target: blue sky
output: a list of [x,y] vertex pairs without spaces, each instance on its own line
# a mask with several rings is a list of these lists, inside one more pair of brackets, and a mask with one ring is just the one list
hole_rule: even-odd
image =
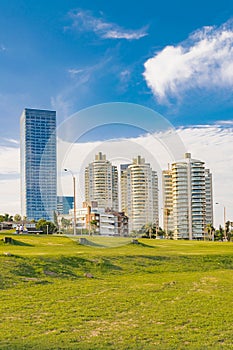
[[[74,113],[97,104],[113,102],[124,102],[135,103],[152,109],[164,116],[178,131],[189,151],[206,162],[215,175],[216,180],[215,193],[216,201],[229,206],[233,213],[233,203],[231,203],[233,162],[232,150],[233,144],[233,0],[210,1],[212,0],[127,1],[52,0],[0,0],[0,116],[1,120],[0,137],[0,190],[7,206],[0,209],[13,212],[19,211],[19,117],[25,107],[57,110],[58,126]],[[123,129],[114,130],[105,126],[89,133],[82,140],[97,142],[99,135],[107,134],[118,135]],[[133,128],[123,128],[132,137],[137,137],[137,130]]]
[[[233,25],[229,22],[233,15],[233,4],[232,0],[212,1],[168,1],[158,2],[146,0],[142,2],[128,1],[103,1],[51,0],[47,1],[17,0],[0,0],[0,95],[1,137],[19,139],[19,116],[24,107],[56,109],[59,123],[68,116],[79,110],[99,103],[116,101],[138,103],[151,108],[162,114],[175,126],[209,123],[221,120],[231,120],[233,108],[232,93],[233,79],[220,83],[211,81],[219,64],[218,58],[214,64],[210,58],[214,50],[222,52],[226,42],[219,37],[224,30],[222,26],[228,22],[228,31],[233,32]],[[184,52],[177,55],[176,51],[180,49],[191,52],[207,39],[210,47],[215,38],[220,41],[216,48],[209,48],[209,52],[187,62]],[[202,81],[206,69],[186,78],[181,75],[192,67],[193,60],[200,66],[205,63],[207,56],[210,61],[205,68],[210,71],[206,81]],[[203,32],[206,26],[214,26],[204,39],[191,38],[192,33]],[[233,55],[231,51],[233,39],[228,42],[228,55],[223,65],[228,64]],[[165,68],[161,64],[162,59],[172,80],[162,74]],[[155,59],[147,70],[145,63]],[[168,54],[164,51],[168,47],[172,48]],[[173,57],[179,60],[172,65]],[[173,71],[180,63],[180,70]],[[168,88],[175,85],[174,91]]]

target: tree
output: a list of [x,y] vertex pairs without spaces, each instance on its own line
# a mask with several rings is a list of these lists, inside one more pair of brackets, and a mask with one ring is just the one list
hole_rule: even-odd
[[40,219],[36,224],[36,229],[38,230],[42,230],[45,234],[47,233],[51,234],[56,232],[57,230],[57,229],[54,223],[50,221],[46,221],[45,219]]
[[97,226],[97,220],[94,219],[90,221],[90,234],[92,234],[96,232]]
[[211,223],[207,224],[204,230],[204,240],[205,240],[206,235],[208,240],[213,240],[214,236],[215,229]]
[[157,236],[161,237],[165,237],[166,236],[166,232],[160,227],[159,228],[157,231]]
[[140,236],[140,235],[142,232],[138,230],[133,230],[130,232],[130,236],[132,237],[136,237]]
[[66,218],[62,217],[61,222],[62,229],[63,228],[67,229],[66,230],[70,227],[71,223],[72,222],[68,219],[64,219]]
[[21,218],[20,214],[15,214],[14,219],[15,222],[19,223],[21,220]]
[[12,222],[13,220],[13,216],[10,215],[6,213],[3,215],[1,215],[1,219],[2,221],[1,222],[5,221],[6,222]]
[[145,223],[147,224],[143,225],[141,230],[143,234],[143,237],[146,238],[156,238],[156,236],[158,232],[156,225],[157,224],[154,224],[150,222],[151,223]]
[[215,231],[214,236],[214,240],[220,241],[224,239],[224,231],[221,225],[219,225],[219,229]]
[[232,222],[228,221],[226,221],[225,226],[225,231],[222,233],[224,233],[223,238],[224,236],[224,240],[231,241],[233,232],[231,228],[232,228],[233,224]]
[[57,228],[58,228],[58,221],[57,216],[58,216],[56,211],[54,211],[54,223]]
[[168,233],[165,234],[165,237],[168,239],[173,239],[174,234],[173,231],[169,230]]

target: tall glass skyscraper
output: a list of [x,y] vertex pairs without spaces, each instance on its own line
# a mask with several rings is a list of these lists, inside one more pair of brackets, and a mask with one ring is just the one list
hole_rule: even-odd
[[44,218],[45,219],[54,221],[54,212],[57,208],[57,173],[56,150],[56,112],[54,111],[31,109],[26,108],[23,112],[20,121],[20,135],[21,183],[21,206],[22,216],[26,216],[28,220]]

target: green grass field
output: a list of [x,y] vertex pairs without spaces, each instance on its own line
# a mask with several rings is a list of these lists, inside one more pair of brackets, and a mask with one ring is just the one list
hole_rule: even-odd
[[[46,236],[14,235],[0,234],[0,315],[0,349],[57,349],[120,349],[137,350],[148,349],[233,349],[233,243],[223,242],[205,242],[158,240],[139,240],[140,244],[132,244],[129,238],[117,238],[87,237],[86,245],[80,245],[77,239],[60,236]],[[2,239],[6,236],[13,237],[13,244],[5,244]],[[86,274],[91,274],[94,278],[88,278]]]

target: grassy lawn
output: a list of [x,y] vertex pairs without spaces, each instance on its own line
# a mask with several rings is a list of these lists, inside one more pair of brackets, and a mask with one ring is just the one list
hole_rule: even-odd
[[[232,330],[233,318],[233,243],[223,242],[198,242],[159,240],[139,240],[140,244],[131,244],[131,240],[126,238],[88,237],[85,245],[80,245],[77,238],[58,236],[38,236],[1,234],[0,239],[0,349],[97,349],[139,349],[233,349],[233,334]],[[13,244],[5,244],[1,239],[6,236],[13,237]],[[91,274],[92,278],[88,278],[85,274]]]

